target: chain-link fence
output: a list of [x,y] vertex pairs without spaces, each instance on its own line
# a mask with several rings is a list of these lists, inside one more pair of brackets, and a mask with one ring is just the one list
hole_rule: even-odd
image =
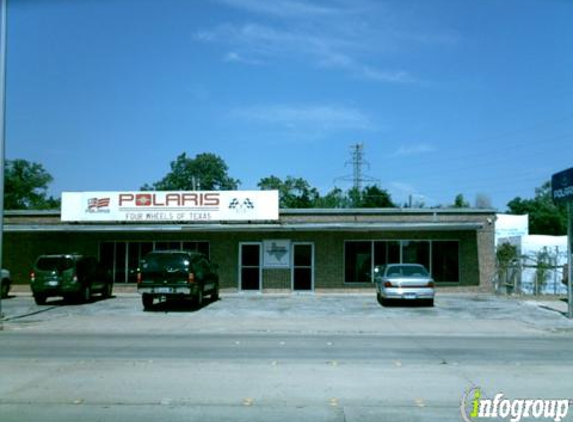
[[507,256],[506,259],[498,259],[495,278],[493,282],[495,291],[500,294],[552,295],[562,295],[567,294],[567,287],[564,283],[564,264],[567,259],[566,253],[548,248],[543,248],[536,252],[521,256]]

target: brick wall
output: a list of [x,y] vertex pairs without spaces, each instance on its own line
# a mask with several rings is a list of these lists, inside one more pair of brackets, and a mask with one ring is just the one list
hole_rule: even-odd
[[[99,242],[110,241],[210,241],[211,260],[219,266],[220,281],[223,288],[239,288],[239,242],[261,242],[266,239],[288,239],[294,242],[310,242],[314,244],[314,284],[316,289],[354,289],[359,288],[372,289],[370,284],[344,284],[344,242],[348,240],[458,240],[460,248],[460,286],[478,286],[484,290],[490,289],[495,265],[493,212],[463,212],[384,210],[377,212],[342,212],[338,214],[330,210],[324,213],[313,211],[303,215],[302,211],[281,213],[281,223],[387,223],[479,223],[483,227],[477,230],[455,231],[345,231],[340,230],[320,231],[238,231],[230,224],[228,231],[207,232],[182,230],[171,232],[141,232],[130,230],[129,225],[124,225],[125,231],[88,232],[82,231],[45,231],[23,232],[12,229],[22,225],[44,225],[52,227],[61,223],[52,215],[8,215],[5,220],[4,251],[4,266],[11,270],[15,283],[27,283],[30,269],[37,256],[46,253],[78,252],[98,256]],[[263,269],[263,291],[291,291],[291,271],[287,269]]]

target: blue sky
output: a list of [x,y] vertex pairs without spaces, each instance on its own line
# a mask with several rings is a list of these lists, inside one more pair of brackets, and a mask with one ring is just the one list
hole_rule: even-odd
[[573,0],[335,0],[327,1],[273,0],[9,0],[6,158],[20,158],[42,163],[54,179],[49,192],[57,197],[63,191],[136,190],[163,177],[178,154],[218,153],[229,165],[229,175],[242,180],[241,189],[256,189],[257,182],[268,175],[303,177],[326,194],[335,185],[346,189],[351,184],[335,179],[353,172],[348,165],[351,144],[363,142],[369,167],[363,171],[390,192],[395,202],[404,203],[410,195],[429,206],[452,203],[458,192],[473,204],[477,194],[487,195],[495,207],[504,211],[509,200],[517,196],[528,198],[554,173],[573,165]]

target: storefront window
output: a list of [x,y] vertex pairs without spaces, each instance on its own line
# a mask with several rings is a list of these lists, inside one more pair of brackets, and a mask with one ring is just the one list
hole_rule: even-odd
[[100,251],[99,255],[100,261],[111,274],[115,283],[136,282],[137,272],[141,258],[153,250],[179,250],[198,251],[203,253],[209,258],[209,242],[203,241],[190,242],[176,241],[168,242],[104,242],[100,243]]
[[401,241],[402,251],[402,263],[410,263],[423,264],[428,270],[430,267],[430,241]]
[[202,253],[209,258],[210,256],[210,251],[209,242],[204,241],[201,241],[197,242],[183,242],[182,247],[183,250],[188,251],[196,251]]
[[114,276],[115,249],[115,242],[104,242],[100,243],[99,254],[99,260],[102,265],[109,273],[113,278]]
[[293,244],[293,263],[292,286],[294,291],[309,291],[313,289],[313,244]]
[[400,242],[396,241],[374,241],[374,265],[379,266],[388,264],[393,263],[400,263]]
[[169,242],[155,242],[154,250],[181,250],[181,242],[179,241],[173,241]]
[[260,290],[261,284],[261,245],[258,243],[246,243],[240,245],[240,290]]
[[127,282],[134,283],[137,281],[137,275],[139,267],[139,263],[142,257],[153,250],[153,242],[129,242],[128,245],[128,273],[127,271],[128,278]]
[[372,242],[353,242],[345,242],[345,281],[348,283],[366,283],[371,282],[372,260]]
[[127,259],[126,261],[127,242],[116,242],[115,255],[114,277],[115,276],[114,282],[123,283],[127,282],[126,277],[127,271],[126,267]]
[[345,246],[345,283],[366,283],[371,282],[372,258],[374,267],[392,263],[416,263],[424,265],[431,273],[436,282],[459,282],[459,241],[417,241],[401,240],[399,241],[346,241]]

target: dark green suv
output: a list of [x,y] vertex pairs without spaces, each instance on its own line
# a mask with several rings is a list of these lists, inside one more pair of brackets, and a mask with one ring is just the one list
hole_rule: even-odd
[[89,302],[93,293],[100,293],[105,298],[112,296],[113,283],[109,274],[98,262],[96,258],[77,254],[58,254],[56,255],[42,255],[37,258],[30,276],[31,288],[36,303],[40,305],[45,304],[47,297],[61,296],[66,300]]
[[171,251],[155,251],[148,254],[142,259],[137,279],[137,287],[142,296],[143,307],[147,310],[151,308],[156,298],[175,299],[182,299],[191,298],[198,307],[200,307],[206,294],[210,295],[212,300],[217,300],[219,296],[219,280],[215,267],[204,254],[197,252],[189,252],[177,250]]

